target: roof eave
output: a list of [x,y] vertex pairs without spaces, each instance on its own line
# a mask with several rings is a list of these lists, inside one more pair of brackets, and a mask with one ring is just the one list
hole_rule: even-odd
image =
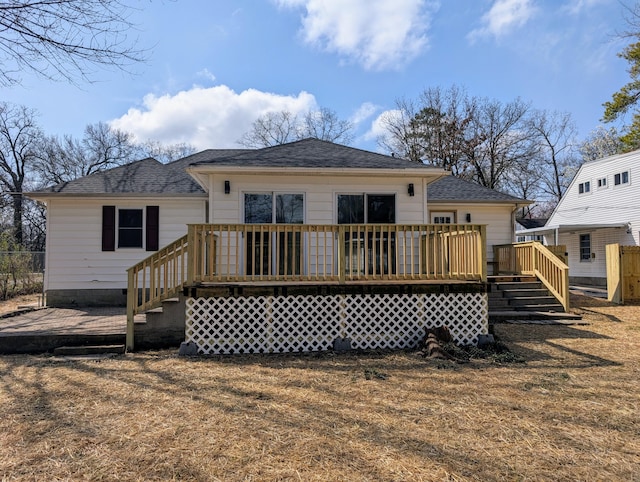
[[185,170],[195,178],[199,173],[205,175],[218,173],[223,174],[256,174],[258,171],[260,175],[321,175],[326,176],[333,175],[360,176],[364,175],[378,177],[387,177],[390,175],[412,175],[429,177],[436,176],[438,179],[451,173],[440,168],[433,168],[429,167],[421,168],[337,168],[319,167],[315,168],[293,167],[267,167],[245,166],[217,166],[191,165]]
[[613,223],[609,224],[586,224],[564,225],[556,225],[546,226],[515,231],[517,235],[536,234],[547,232],[569,232],[581,230],[591,230],[623,228],[627,228],[629,223]]
[[143,193],[76,193],[54,192],[27,192],[23,194],[31,199],[39,201],[54,198],[143,198],[147,197],[178,198],[206,198],[207,196],[206,192],[195,193],[155,193],[151,192]]

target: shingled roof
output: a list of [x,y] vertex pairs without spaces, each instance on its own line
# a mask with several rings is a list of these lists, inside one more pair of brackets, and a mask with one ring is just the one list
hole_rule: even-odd
[[[206,191],[185,171],[189,167],[207,166],[226,167],[250,167],[256,169],[267,167],[363,169],[406,169],[435,168],[403,159],[340,145],[316,139],[307,139],[286,144],[262,149],[215,149],[205,150],[164,165],[152,158],[145,159],[30,193],[34,197],[52,194],[75,195],[144,195],[152,194],[175,195],[204,195]],[[451,176],[445,176],[428,185],[427,196],[428,202],[497,202],[520,203],[527,201]]]
[[[163,164],[153,158],[149,158],[137,161],[105,171],[99,172],[71,181],[62,183],[30,193],[35,197],[52,193],[76,195],[127,194],[148,194],[183,195],[204,194],[204,190],[200,186],[186,171],[186,167],[193,162],[200,160],[203,153],[198,153],[167,164]],[[205,151],[207,159],[217,156],[228,157],[246,150],[223,149],[217,150]]]
[[298,141],[256,150],[248,150],[243,153],[228,157],[217,156],[210,159],[205,159],[207,151],[201,152],[203,159],[192,164],[192,167],[210,166],[223,167],[245,167],[258,168],[262,167],[275,168],[304,168],[373,169],[438,169],[429,166],[404,159],[359,149],[313,138],[309,138]]
[[529,201],[507,194],[458,178],[451,176],[445,176],[428,185],[427,192],[427,198],[429,202],[467,202],[518,203],[529,203]]

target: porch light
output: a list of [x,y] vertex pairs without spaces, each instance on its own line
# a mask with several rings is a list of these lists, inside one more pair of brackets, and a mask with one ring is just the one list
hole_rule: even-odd
[[415,184],[412,183],[408,184],[408,195],[412,197],[415,193],[414,189],[414,185]]
[[224,183],[224,193],[226,194],[230,194],[230,182],[229,180],[225,180]]

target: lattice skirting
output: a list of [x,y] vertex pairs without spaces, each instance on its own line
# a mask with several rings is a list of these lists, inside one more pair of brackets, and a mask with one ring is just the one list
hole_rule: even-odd
[[486,294],[478,293],[458,294],[412,294],[297,296],[281,296],[190,298],[186,300],[186,341],[194,342],[201,354],[262,353],[305,352],[331,350],[336,338],[350,338],[352,348],[363,349],[413,348],[424,335],[426,328],[443,325],[449,328],[456,343],[463,345],[477,344],[479,334],[486,334],[488,330],[488,302]]

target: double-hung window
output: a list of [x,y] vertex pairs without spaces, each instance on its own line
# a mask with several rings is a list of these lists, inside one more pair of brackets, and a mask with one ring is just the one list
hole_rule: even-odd
[[591,239],[590,234],[581,234],[579,237],[580,261],[591,261]]
[[149,251],[156,251],[159,247],[159,206],[147,206],[143,208],[119,208],[115,206],[102,206],[102,251],[115,251],[116,249],[143,248]]
[[143,209],[118,209],[118,248],[143,248]]

